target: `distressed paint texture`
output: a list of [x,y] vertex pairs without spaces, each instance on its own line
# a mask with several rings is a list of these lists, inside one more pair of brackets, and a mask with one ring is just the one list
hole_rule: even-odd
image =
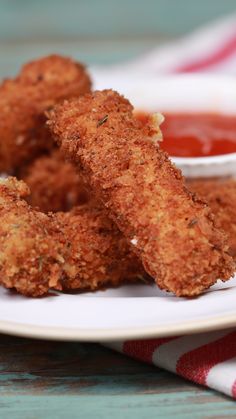
[[170,418],[214,418],[235,417],[235,402],[217,393],[192,384],[174,375],[154,367],[140,363],[119,354],[96,344],[52,342],[42,341],[11,337],[0,335],[0,417],[10,417],[14,419],[48,418],[52,419],[69,417],[73,419],[78,417],[100,419],[113,417],[113,419],[134,417],[140,419],[161,417]]

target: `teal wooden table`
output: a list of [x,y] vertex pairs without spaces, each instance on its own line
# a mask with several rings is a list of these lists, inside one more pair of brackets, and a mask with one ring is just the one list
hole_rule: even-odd
[[151,366],[137,362],[97,344],[52,342],[31,340],[0,335],[0,417],[15,419],[36,419],[40,418],[61,419],[87,418],[98,419],[134,418],[138,419],[167,418],[217,418],[236,417],[236,404],[230,399],[218,393],[192,384],[172,374]]

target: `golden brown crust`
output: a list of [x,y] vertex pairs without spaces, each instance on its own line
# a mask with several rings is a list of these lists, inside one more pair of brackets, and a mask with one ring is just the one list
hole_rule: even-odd
[[67,248],[64,254],[65,262],[63,266],[64,275],[62,282],[63,289],[87,289],[94,290],[109,285],[116,286],[126,281],[133,281],[145,276],[144,271],[140,262],[129,247],[126,240],[121,234],[114,223],[108,217],[103,207],[93,202],[92,205],[89,204],[75,208],[71,212],[55,214],[55,218],[60,224],[65,237],[67,238]]
[[181,173],[171,163],[166,153],[160,150],[157,144],[142,132],[140,125],[133,115],[130,103],[116,92],[109,90],[86,95],[78,99],[64,102],[49,113],[49,125],[64,153],[77,163],[84,179],[107,208],[110,215],[129,241],[133,244],[133,248],[140,257],[147,272],[154,277],[159,286],[178,295],[188,296],[197,295],[214,283],[219,278],[226,280],[232,275],[234,268],[233,259],[229,256],[224,234],[215,228],[212,215],[206,204],[191,195],[185,187]]
[[39,154],[52,148],[53,142],[51,137],[45,124],[45,117],[44,112],[55,104],[63,99],[79,95],[90,91],[91,84],[90,79],[84,67],[80,64],[75,62],[70,59],[56,55],[52,55],[30,62],[24,66],[18,76],[14,79],[8,79],[4,81],[0,87],[0,171],[11,173],[23,164],[29,161]]
[[1,180],[0,187],[0,283],[7,288],[14,288],[19,292],[25,295],[34,296],[39,296],[47,293],[48,289],[60,286],[62,251],[64,247],[64,239],[60,232],[51,220],[51,217],[30,209],[27,203],[21,198],[26,196],[30,192],[23,182],[18,182],[14,177],[7,180]]
[[24,180],[29,187],[31,191],[30,195],[27,198],[27,202],[34,207],[38,207],[42,212],[49,212],[68,211],[75,206],[83,204],[88,201],[89,195],[84,186],[72,163],[65,161],[59,150],[55,150],[48,156],[42,156],[38,158],[31,164],[23,169],[19,174],[19,178]]
[[187,184],[189,189],[193,192],[197,194],[200,198],[207,202],[215,216],[215,221],[221,229],[225,231],[228,237],[228,241],[230,246],[230,252],[236,260],[236,180],[231,178],[227,179],[204,179],[188,180]]
[[103,208],[99,207],[82,206],[69,213],[44,214],[31,208],[22,198],[26,197],[29,191],[25,183],[14,178],[10,178],[0,181],[0,284],[8,288],[14,288],[21,294],[34,297],[46,294],[51,289],[63,290],[74,289],[89,289],[93,290],[108,284],[117,285],[124,281],[132,281],[144,273],[140,263],[128,247],[126,241],[112,222],[108,220]]

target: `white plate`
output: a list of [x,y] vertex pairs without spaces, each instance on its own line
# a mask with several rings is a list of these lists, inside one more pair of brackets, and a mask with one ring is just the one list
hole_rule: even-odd
[[11,334],[41,338],[68,340],[105,341],[112,340],[155,337],[200,332],[236,326],[236,311],[235,307],[236,295],[236,278],[225,284],[219,283],[203,295],[194,299],[178,298],[161,291],[154,285],[129,285],[110,290],[77,295],[59,294],[39,299],[33,299],[14,294],[4,289],[0,289],[0,331]]
[[[67,340],[83,340],[98,341],[154,337],[192,333],[236,326],[236,277],[224,284],[220,282],[200,297],[193,299],[178,298],[161,291],[154,285],[147,285],[123,286],[119,288],[94,293],[76,294],[57,294],[53,296],[37,299],[26,298],[12,293],[4,289],[0,289],[0,332],[31,337]],[[97,74],[95,78],[97,88],[111,87],[120,91],[129,97],[137,108],[152,110],[184,110],[188,109],[232,112],[236,107],[236,81],[232,79],[225,79],[214,77],[184,76],[158,79],[154,81],[141,81],[141,79],[119,79]],[[187,94],[191,88],[192,95]]]

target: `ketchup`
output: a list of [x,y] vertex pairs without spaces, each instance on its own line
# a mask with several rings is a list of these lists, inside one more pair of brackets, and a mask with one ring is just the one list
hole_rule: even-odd
[[[207,113],[164,113],[165,119],[161,126],[161,130],[163,134],[163,140],[160,144],[160,147],[167,151],[171,156],[178,157],[195,157],[212,156],[236,152],[236,116],[231,116],[219,114]],[[136,116],[144,125],[148,120],[149,114],[144,112],[137,112]]]

